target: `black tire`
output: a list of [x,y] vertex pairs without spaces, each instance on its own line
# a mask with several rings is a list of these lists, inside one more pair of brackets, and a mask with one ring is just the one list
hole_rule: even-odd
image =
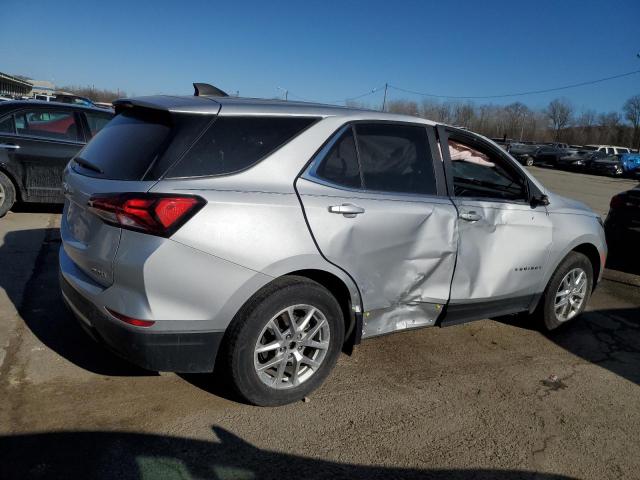
[[11,180],[7,175],[0,171],[0,218],[4,216],[11,208],[15,202],[16,196],[15,188]]
[[[219,359],[224,367],[217,372],[223,372],[240,397],[252,404],[260,406],[277,406],[301,400],[321,385],[334,367],[343,345],[344,337],[344,320],[340,306],[332,294],[320,284],[303,277],[287,276],[276,280],[258,292],[238,313],[227,330],[223,347],[223,354]],[[302,304],[310,305],[322,312],[329,326],[329,346],[321,364],[306,381],[286,389],[276,389],[267,385],[260,379],[254,364],[255,347],[264,328],[274,316],[288,307]]]
[[526,166],[530,166],[529,167],[534,165],[534,161],[533,157],[527,157],[525,163]]
[[[551,331],[565,324],[578,317],[584,310],[589,300],[593,287],[593,267],[589,259],[585,255],[578,252],[570,252],[559,265],[549,281],[534,315],[540,321],[546,330]],[[556,294],[564,277],[575,268],[581,268],[586,274],[587,282],[585,296],[577,314],[570,319],[562,321],[558,319],[555,309]]]

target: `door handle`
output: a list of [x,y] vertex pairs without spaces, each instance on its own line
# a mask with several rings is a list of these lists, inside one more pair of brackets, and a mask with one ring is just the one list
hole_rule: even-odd
[[0,148],[2,148],[10,150],[16,150],[20,148],[20,146],[19,145],[11,144],[0,144]]
[[459,218],[466,221],[471,222],[475,222],[481,219],[482,217],[481,215],[474,211],[470,211],[468,212],[464,212],[459,214]]
[[364,213],[365,209],[356,205],[345,203],[346,204],[330,206],[328,209],[330,213],[342,214],[346,217],[351,218],[355,217],[356,215]]

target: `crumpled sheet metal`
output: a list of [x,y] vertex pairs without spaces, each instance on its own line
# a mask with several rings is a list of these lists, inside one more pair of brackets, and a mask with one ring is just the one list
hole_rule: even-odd
[[[439,312],[434,305],[444,305],[448,300],[457,251],[457,211],[449,199],[419,197],[386,199],[358,192],[343,198],[322,196],[326,187],[301,179],[297,184],[311,229],[321,251],[328,260],[346,270],[355,281],[361,292],[365,322],[368,311],[372,330],[365,326],[363,337],[380,334],[413,326],[433,324]],[[365,213],[354,218],[328,213],[328,205],[348,203],[364,208]]]
[[370,312],[365,312],[363,320],[363,327],[362,338],[366,338],[385,334],[407,329],[430,326],[434,325],[443,308],[443,304],[423,303],[416,303],[414,304],[400,304],[384,309],[380,309]]

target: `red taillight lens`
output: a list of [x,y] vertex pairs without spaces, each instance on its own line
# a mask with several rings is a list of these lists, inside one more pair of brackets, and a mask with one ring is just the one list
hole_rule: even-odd
[[127,324],[139,327],[149,327],[154,325],[155,321],[136,319],[119,313],[108,308],[105,309],[114,317],[122,321]]
[[169,236],[181,226],[199,210],[206,202],[198,196],[149,194],[127,194],[105,195],[91,197],[89,204],[90,209],[107,222],[126,228],[161,236]]

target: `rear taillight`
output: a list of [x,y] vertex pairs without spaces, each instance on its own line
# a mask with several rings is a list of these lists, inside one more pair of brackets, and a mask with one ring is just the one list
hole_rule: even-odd
[[132,193],[124,194],[110,194],[94,196],[89,200],[89,209],[102,218],[105,222],[125,228],[155,235],[168,237],[204,206],[205,202],[201,197],[185,195],[175,195]]

